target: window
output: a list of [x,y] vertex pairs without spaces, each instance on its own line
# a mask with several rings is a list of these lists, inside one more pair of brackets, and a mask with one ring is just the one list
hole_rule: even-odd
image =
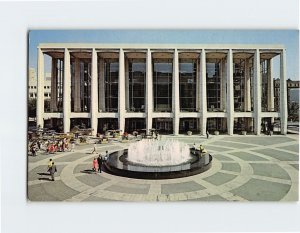
[[197,61],[198,60],[195,59],[191,60],[180,60],[179,67],[179,78],[180,105],[180,110],[183,111],[189,111],[191,112],[196,111],[196,86],[197,82],[196,78],[197,68]]
[[171,112],[172,108],[172,79],[173,73],[172,69],[173,69],[172,59],[154,59],[153,64],[153,83],[154,105],[154,111],[159,112]]
[[215,62],[207,62],[206,65],[206,76],[207,90],[207,105],[208,111],[211,111],[220,110],[221,106],[221,94],[220,87],[221,89],[220,74],[221,59],[216,59]]
[[145,112],[145,88],[146,68],[146,63],[145,59],[141,60],[134,59],[130,59],[129,62],[129,111]]
[[118,110],[118,90],[119,70],[119,63],[117,59],[105,59],[104,64],[104,71],[105,91],[105,111],[110,112],[117,112]]
[[236,60],[233,64],[233,75],[234,95],[234,110],[237,111],[244,111],[244,105],[245,85],[245,59],[236,59]]

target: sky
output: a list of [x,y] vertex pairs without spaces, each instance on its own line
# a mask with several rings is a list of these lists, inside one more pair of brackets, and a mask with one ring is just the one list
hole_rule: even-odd
[[[299,32],[296,30],[128,30],[124,29],[122,30],[33,30],[29,32],[29,67],[37,68],[37,47],[39,43],[129,43],[136,43],[141,44],[146,43],[179,44],[237,44],[280,44],[286,46],[287,72],[287,79],[299,80]],[[278,59],[274,61],[274,76],[275,78],[279,77]]]

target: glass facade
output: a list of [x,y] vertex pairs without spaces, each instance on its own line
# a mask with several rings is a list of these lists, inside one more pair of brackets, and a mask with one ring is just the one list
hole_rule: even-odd
[[141,131],[141,130],[146,128],[146,120],[143,118],[126,118],[125,123],[125,132],[132,133],[134,131]]
[[[51,58],[53,62],[52,61],[52,65],[48,64],[50,65],[52,70],[51,78],[53,78],[55,77],[56,87],[56,95],[52,96],[50,94],[51,98],[52,99],[56,99],[55,102],[56,103],[55,106],[54,105],[52,110],[51,107],[50,99],[44,99],[44,112],[62,112],[63,110],[63,94],[64,66],[64,59],[52,58]],[[52,76],[53,74],[55,76],[53,77]],[[51,89],[53,88],[51,85]]]
[[104,62],[104,68],[105,96],[105,111],[108,112],[118,112],[118,90],[119,70],[119,64],[118,59],[105,59]]
[[218,131],[224,133],[227,131],[227,125],[226,118],[208,118],[207,121],[207,129],[210,133],[214,133],[214,131]]
[[[74,112],[90,112],[91,90],[91,59],[79,59],[78,67],[76,69],[76,65],[75,61],[71,61],[71,111]],[[75,101],[76,89],[75,85],[79,85],[78,89],[81,90],[77,93],[79,97],[77,101],[81,101],[80,102],[75,108]],[[75,82],[75,78],[79,78],[79,80],[77,84]],[[78,74],[74,73],[78,72]]]
[[179,83],[180,107],[180,111],[196,112],[196,90],[197,82],[196,78],[197,74],[197,61],[196,59],[190,60],[186,60],[180,59],[179,62]]
[[[49,49],[43,48],[41,54],[45,57],[40,57],[39,63],[44,62],[42,69],[37,73],[38,78],[44,78],[39,84],[29,84],[30,92],[28,93],[30,98],[39,97],[36,114],[38,122],[41,126],[44,119],[53,118],[70,118],[63,121],[63,130],[69,132],[69,127],[78,124],[80,118],[91,119],[87,125],[103,132],[103,128],[112,129],[122,128],[122,132],[155,128],[164,133],[179,133],[206,131],[227,131],[227,123],[231,127],[228,131],[231,135],[233,130],[238,132],[244,129],[251,132],[250,127],[259,128],[253,119],[247,119],[256,115],[248,114],[261,105],[261,112],[274,111],[269,82],[274,81],[274,109],[279,111],[280,99],[280,80],[271,79],[271,69],[277,68],[280,74],[285,78],[286,68],[278,61],[273,60],[280,51],[264,49],[247,49],[239,48],[229,49],[232,53],[232,60],[228,61],[228,49],[215,48],[217,49],[204,48],[206,59],[200,64],[201,53],[200,49],[183,48],[175,49],[179,53],[174,55],[174,48],[155,48],[151,46],[147,50],[143,47],[121,49],[122,57],[120,65],[120,48],[93,48],[94,54],[90,48]],[[96,87],[92,90],[92,72],[95,72]],[[202,66],[204,70],[205,82],[205,87],[201,86]],[[119,90],[119,70],[121,66],[122,90]],[[283,114],[264,114],[260,116],[276,117]],[[254,94],[261,95],[259,102],[254,102]],[[254,86],[257,75],[260,80],[260,87]],[[256,58],[260,58],[259,67],[254,69]],[[173,86],[173,75],[177,75],[176,86]],[[207,112],[202,110],[202,105],[207,104]],[[65,112],[62,114],[43,114],[43,111],[47,113]],[[64,66],[64,58],[71,64]],[[207,118],[207,125],[200,125]],[[149,68],[149,80],[146,72]],[[149,114],[146,108],[149,102]],[[178,58],[178,62],[174,61],[174,57]],[[232,117],[238,118],[231,122]],[[92,64],[98,65],[92,69]],[[64,87],[64,82],[70,86]],[[175,62],[179,67],[174,68]],[[92,101],[91,90],[94,94]],[[68,50],[69,55],[63,53]],[[149,96],[149,100],[147,94],[150,87]],[[255,52],[260,52],[260,57]],[[206,95],[202,91],[206,89]],[[273,66],[269,61],[274,62]],[[230,61],[230,71],[228,66]],[[148,82],[150,86],[146,88]],[[259,89],[259,94],[255,88]],[[227,101],[229,95],[231,99]],[[98,124],[95,119],[99,119]]]
[[172,134],[173,132],[173,119],[171,118],[155,118],[153,119],[152,128],[158,130],[159,134]]
[[153,85],[154,107],[154,111],[157,112],[171,112],[172,110],[172,89],[173,67],[173,60],[171,59],[153,59]]
[[221,60],[216,58],[214,62],[207,62],[206,65],[206,72],[207,102],[207,110],[210,111],[220,111],[221,105],[221,93],[220,72]]
[[144,112],[145,110],[145,92],[146,66],[146,60],[144,59],[136,60],[138,59],[129,59],[129,90],[129,111],[134,112]]
[[244,105],[245,87],[245,60],[243,59],[234,59],[233,68],[233,77],[234,101],[234,111],[245,111]]
[[199,131],[199,126],[198,128],[199,120],[196,118],[182,118],[180,119],[179,128],[179,133],[186,134],[188,130],[189,131],[192,131],[194,133],[198,133]]
[[118,128],[118,119],[116,118],[101,118],[99,119],[98,120],[98,131],[96,131],[100,133],[104,133],[108,130],[117,130]]
[[268,109],[268,64],[267,60],[265,60],[260,64],[261,70],[261,110],[262,112],[266,112]]

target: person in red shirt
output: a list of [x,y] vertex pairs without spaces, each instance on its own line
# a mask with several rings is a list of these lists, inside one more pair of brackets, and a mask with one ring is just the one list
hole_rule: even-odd
[[93,161],[93,169],[95,172],[95,174],[97,174],[98,168],[98,162],[96,156]]

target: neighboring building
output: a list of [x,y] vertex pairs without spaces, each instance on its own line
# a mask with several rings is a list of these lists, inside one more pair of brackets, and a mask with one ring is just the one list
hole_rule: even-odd
[[[29,68],[29,72],[28,89],[28,96],[29,100],[38,98],[37,97],[37,82],[36,73],[34,68]],[[50,100],[51,96],[51,73],[45,73],[44,90],[44,97],[46,100]]]
[[[225,45],[202,45],[130,44],[126,45],[110,44],[60,44],[52,43],[38,45],[37,125],[53,128],[60,128],[67,132],[76,125],[82,124],[94,129],[93,134],[101,133],[109,129],[118,129],[129,132],[145,129],[148,131],[153,128],[158,129],[160,133],[165,133],[177,135],[189,131],[205,134],[207,130],[211,132],[218,131],[230,134],[246,131],[259,135],[267,126],[280,119],[280,133],[287,134],[287,104],[286,79],[286,49],[280,45],[243,45],[239,44]],[[284,91],[280,91],[280,107],[276,110],[274,104],[273,57],[280,56],[280,85]],[[45,108],[44,97],[45,86],[44,71],[44,56],[50,56],[52,61],[51,72],[51,99],[49,108]]]
[[[291,97],[291,91],[294,89],[298,89],[300,88],[299,83],[300,85],[300,81],[297,81],[289,79],[288,78],[286,88],[287,94],[287,98],[288,110],[290,109],[292,102],[296,102],[299,103],[299,100],[295,101]],[[280,107],[280,79],[275,79],[274,82],[274,97],[275,107],[275,111],[279,111]]]

